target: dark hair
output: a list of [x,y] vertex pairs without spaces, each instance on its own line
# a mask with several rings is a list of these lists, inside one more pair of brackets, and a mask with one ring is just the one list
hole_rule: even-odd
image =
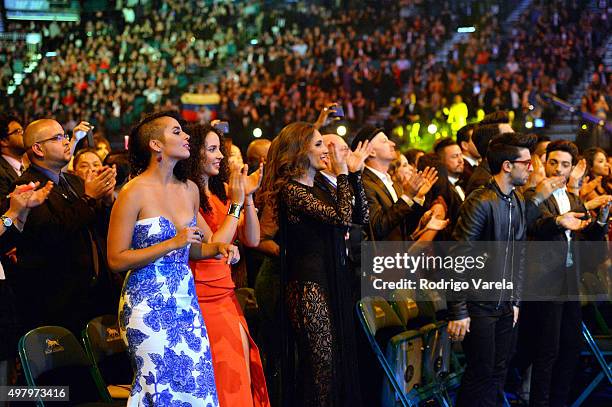
[[536,144],[543,142],[550,142],[551,140],[551,139],[548,135],[542,134],[538,135],[537,136],[537,140]]
[[212,207],[209,202],[205,187],[202,181],[203,168],[205,163],[202,154],[202,150],[205,146],[206,137],[211,132],[216,134],[219,138],[220,144],[219,148],[224,157],[221,161],[218,175],[213,176],[208,178],[208,188],[211,193],[219,198],[224,204],[227,203],[227,194],[225,186],[229,179],[228,154],[225,147],[225,140],[222,134],[209,124],[193,124],[187,126],[190,137],[191,157],[187,160],[189,172],[188,177],[197,185],[200,192],[200,208],[207,213],[211,211]]
[[110,152],[105,158],[103,164],[110,166],[115,165],[117,172],[116,181],[116,185],[119,186],[123,185],[128,179],[129,171],[129,165],[128,154],[122,151],[120,152]]
[[476,148],[478,152],[481,157],[486,157],[489,144],[491,140],[500,135],[499,124],[484,124],[486,125],[479,124],[475,129],[472,135],[472,139]]
[[[162,111],[148,115],[132,128],[129,135],[128,151],[128,155],[130,167],[130,176],[134,177],[140,174],[148,168],[151,158],[151,151],[149,147],[150,140],[157,139],[161,139],[163,136],[160,131],[159,127],[154,125],[154,122],[163,117],[169,117],[175,119],[182,127],[183,121],[178,112],[174,111]],[[187,181],[187,164],[186,160],[181,160],[175,166],[173,172],[177,179],[183,182]]]
[[578,147],[573,143],[569,141],[565,140],[556,140],[549,143],[546,149],[546,161],[548,158],[549,154],[555,151],[563,151],[569,153],[571,156],[572,160],[571,164],[573,165],[577,164],[579,153]]
[[480,125],[495,124],[509,124],[510,122],[508,112],[504,111],[498,111],[487,114],[483,119],[483,120],[479,122]]
[[433,153],[428,153],[423,155],[419,160],[417,168],[418,171],[424,171],[426,167],[434,167],[438,172],[438,178],[447,178],[447,170],[445,166],[442,162],[437,154],[432,152]]
[[[472,123],[473,124],[468,124],[464,126],[457,131],[457,138],[456,136],[457,143],[460,147],[462,142],[470,143],[469,142],[473,134],[473,129],[474,131],[477,126],[476,124]],[[469,133],[472,132],[472,135]]]
[[431,167],[435,168],[438,172],[438,179],[431,189],[428,195],[431,195],[431,197],[435,198],[443,195],[444,191],[447,191],[449,182],[448,179],[448,172],[445,165],[441,161],[439,156],[435,153],[431,152],[424,155],[419,159],[419,162],[417,167],[418,171],[423,171],[427,167]]
[[16,122],[20,124],[21,124],[21,121],[16,117],[12,115],[1,115],[0,118],[0,140],[2,140],[8,137],[9,127],[10,123],[12,122]]
[[434,144],[434,151],[438,156],[442,155],[445,148],[450,146],[459,145],[452,138],[448,137],[447,138],[443,138],[438,141]]
[[404,154],[407,160],[411,165],[416,166],[417,162],[417,157],[418,159],[419,154],[425,154],[425,151],[424,151],[420,149],[416,149],[412,148],[412,149],[407,150]]
[[586,160],[587,168],[585,174],[590,176],[593,180],[593,176],[591,173],[595,158],[598,153],[602,153],[607,160],[608,156],[606,151],[599,147],[591,147],[583,152],[582,157]]
[[504,134],[492,140],[488,148],[487,159],[491,170],[491,174],[495,175],[500,173],[504,161],[513,161],[520,157],[520,149],[526,149],[531,150],[537,141],[536,136],[530,134],[526,135],[521,133],[504,133]]
[[[97,154],[96,149],[92,148],[85,148],[85,149],[78,150],[74,156],[73,163],[73,167],[76,171],[76,167],[81,157],[86,153],[91,153],[95,155],[99,158]],[[102,160],[99,161],[102,163]]]
[[309,144],[314,135],[316,129],[312,124],[304,122],[293,122],[284,127],[273,141],[270,147],[264,171],[264,177],[262,183],[261,189],[257,197],[259,204],[270,205],[270,209],[276,214],[280,206],[279,197],[279,193],[286,183],[292,179],[303,175],[308,169],[310,164],[308,156]]

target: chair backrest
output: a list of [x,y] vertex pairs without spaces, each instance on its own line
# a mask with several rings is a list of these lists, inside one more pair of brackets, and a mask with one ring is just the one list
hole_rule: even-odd
[[19,353],[28,385],[33,386],[69,386],[70,390],[69,396],[71,403],[78,403],[108,401],[99,391],[98,387],[91,374],[91,364],[85,352],[74,335],[66,329],[58,326],[43,326],[26,333],[19,341]]
[[[386,357],[383,351],[389,339],[395,336],[394,332],[400,332],[404,330],[403,325],[389,304],[381,297],[366,297],[358,301],[357,306],[357,310],[358,318],[363,328],[373,350],[376,355],[397,398],[403,406],[412,406],[412,404],[406,397],[401,386],[396,379],[393,369]],[[383,333],[387,340],[380,337]]]
[[366,297],[360,301],[361,309],[369,329],[374,337],[381,330],[385,328],[403,328],[404,326],[399,318],[385,299],[381,297]]
[[425,382],[438,382],[444,379],[450,372],[451,350],[451,343],[446,323],[437,323],[424,326],[419,330],[423,335],[423,345],[424,349],[423,356],[423,374]]
[[127,347],[120,334],[117,317],[114,315],[105,315],[92,319],[87,325],[83,333],[83,339],[87,353],[94,365],[99,371],[101,376],[105,383],[110,384],[128,384],[132,382],[133,378],[133,371],[130,360],[127,353]]
[[404,326],[408,325],[409,321],[419,316],[419,309],[415,299],[413,290],[397,290],[392,293],[393,307],[401,321]]

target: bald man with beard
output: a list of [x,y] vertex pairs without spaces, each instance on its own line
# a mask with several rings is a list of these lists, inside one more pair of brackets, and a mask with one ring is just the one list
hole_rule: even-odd
[[28,124],[24,134],[24,145],[31,165],[15,183],[19,185],[38,181],[42,186],[51,180],[55,185],[48,198],[42,205],[31,210],[28,220],[17,242],[17,262],[16,293],[25,330],[44,325],[62,325],[78,336],[89,318],[96,316],[101,312],[97,290],[106,278],[105,256],[95,237],[95,224],[108,218],[111,209],[102,201],[111,195],[115,184],[115,170],[106,168],[99,175],[91,174],[84,183],[78,176],[61,172],[71,158],[70,142],[59,122],[49,119],[41,119]]

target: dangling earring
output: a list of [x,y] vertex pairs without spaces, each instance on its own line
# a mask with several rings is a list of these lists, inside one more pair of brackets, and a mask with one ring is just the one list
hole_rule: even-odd
[[162,156],[160,152],[157,158],[157,161],[158,163],[162,161]]

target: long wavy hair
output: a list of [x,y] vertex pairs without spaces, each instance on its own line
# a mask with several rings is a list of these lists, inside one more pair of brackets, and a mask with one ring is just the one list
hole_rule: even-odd
[[314,134],[315,128],[312,124],[304,122],[294,122],[284,127],[272,142],[268,153],[261,192],[257,197],[258,199],[257,206],[262,209],[266,205],[270,205],[272,210],[277,214],[279,206],[279,193],[285,184],[292,179],[299,177],[306,173],[309,167],[309,161],[308,154],[310,142]]
[[[152,153],[148,143],[152,140],[163,140],[164,136],[163,131],[158,127],[151,124],[161,117],[170,117],[176,120],[183,127],[184,123],[178,112],[174,111],[163,111],[148,115],[132,128],[129,135],[128,150],[128,157],[130,169],[130,179],[139,175],[147,169],[151,161]],[[176,178],[183,182],[187,181],[187,160],[180,160],[175,166],[173,172]]]
[[[608,155],[604,149],[597,147],[591,147],[583,152],[582,157],[586,159],[587,167],[585,173],[592,180],[596,178],[595,174],[593,172],[593,166],[597,153],[602,153],[607,161]],[[612,193],[612,188],[608,187],[608,182],[612,179],[612,175],[610,172],[607,176],[602,178],[601,185],[606,194]]]
[[208,190],[225,204],[228,198],[225,186],[229,179],[229,175],[228,154],[225,148],[224,138],[222,134],[209,124],[193,124],[188,126],[188,133],[190,137],[191,157],[187,160],[188,166],[188,178],[194,182],[198,187],[200,194],[200,207],[205,213],[209,213],[212,209],[206,192],[206,188],[202,178],[204,173],[205,157],[206,137],[210,132],[214,133],[219,137],[220,145],[220,151],[224,157],[221,161],[218,175],[208,177]]

